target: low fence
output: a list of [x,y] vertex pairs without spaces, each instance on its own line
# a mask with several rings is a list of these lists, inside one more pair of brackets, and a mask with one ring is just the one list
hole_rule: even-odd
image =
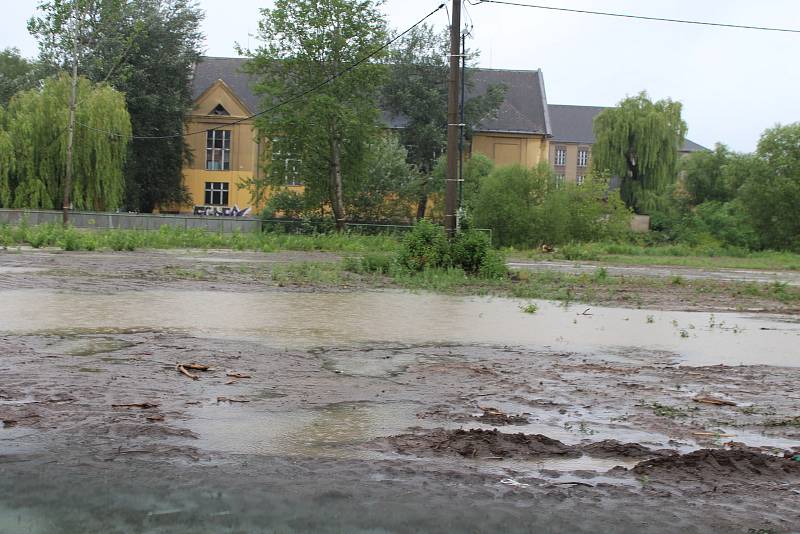
[[[120,213],[70,211],[69,222],[74,228],[95,229],[156,230],[164,226],[185,229],[202,229],[213,232],[222,233],[273,231],[278,230],[289,233],[325,233],[335,231],[332,221],[322,221],[295,219],[265,219],[241,217]],[[33,226],[41,224],[60,224],[62,220],[62,212],[53,210],[22,209],[8,209],[0,208],[0,224],[18,225],[23,223]],[[355,233],[371,235],[378,234],[389,234],[402,235],[414,227],[410,224],[356,223],[347,223],[347,231]],[[475,229],[489,234],[490,240],[493,232],[489,229]]]
[[[261,232],[261,220],[256,218],[211,216],[144,214],[71,211],[69,215],[69,223],[77,228],[144,230],[157,230],[164,226],[186,229],[203,229],[214,232],[226,233],[243,232]],[[9,209],[0,209],[0,224],[10,224],[17,225],[23,223],[30,225],[53,223],[57,224],[62,222],[62,212],[51,210]]]

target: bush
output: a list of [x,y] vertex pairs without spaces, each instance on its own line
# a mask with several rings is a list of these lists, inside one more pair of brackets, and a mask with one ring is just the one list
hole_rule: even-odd
[[398,263],[400,267],[412,272],[427,271],[433,269],[455,269],[469,275],[475,275],[485,278],[501,278],[507,274],[505,258],[500,252],[492,249],[489,237],[483,232],[472,230],[463,231],[450,244],[446,239],[444,229],[422,219],[406,237],[398,256]]
[[453,265],[460,266],[467,274],[477,274],[480,270],[485,258],[491,248],[490,239],[486,233],[474,230],[468,230],[459,234],[451,245],[450,254]]
[[551,170],[545,163],[533,169],[516,166],[498,168],[487,177],[478,192],[474,212],[474,221],[477,227],[492,228],[495,245],[523,248],[567,243],[620,238],[628,233],[631,213],[624,205],[616,191],[609,191],[608,180],[601,176],[588,176],[582,185],[556,183]]
[[449,244],[442,227],[423,219],[419,221],[411,231],[404,237],[398,257],[398,262],[400,266],[411,271],[421,271],[427,268],[441,268],[450,266]]

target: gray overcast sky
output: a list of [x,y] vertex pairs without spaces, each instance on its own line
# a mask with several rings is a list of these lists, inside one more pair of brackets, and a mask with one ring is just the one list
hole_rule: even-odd
[[[492,4],[465,6],[474,25],[472,48],[481,50],[481,67],[543,70],[549,103],[611,106],[626,96],[646,89],[653,98],[669,97],[682,101],[691,139],[709,147],[719,140],[742,152],[754,149],[761,131],[777,123],[800,122],[800,34],[791,34],[692,26],[562,13]],[[518,0],[525,3],[753,25],[800,28],[800,0],[661,0]],[[207,14],[203,29],[207,37],[207,54],[218,56],[234,55],[233,42],[254,46],[259,8],[272,6],[271,0],[199,0]],[[35,43],[28,35],[24,24],[33,12],[38,0],[0,0],[4,9],[0,47],[17,46],[28,56],[36,53]],[[383,7],[393,28],[404,29],[436,7],[441,0],[388,0]],[[448,23],[444,10],[433,17],[432,22],[443,27]]]

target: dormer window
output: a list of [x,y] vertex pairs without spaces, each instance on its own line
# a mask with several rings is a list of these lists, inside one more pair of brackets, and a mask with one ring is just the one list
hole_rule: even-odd
[[210,115],[227,116],[231,115],[230,114],[224,107],[222,104],[218,104],[210,113]]

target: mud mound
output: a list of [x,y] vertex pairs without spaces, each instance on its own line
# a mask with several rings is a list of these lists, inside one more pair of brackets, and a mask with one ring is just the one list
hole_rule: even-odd
[[419,456],[442,455],[457,455],[468,458],[521,458],[543,456],[561,456],[576,457],[582,455],[579,451],[560,442],[542,435],[527,435],[522,433],[510,434],[502,433],[496,430],[456,430],[452,431],[436,430],[423,434],[406,434],[385,438],[388,445],[401,454],[411,454]]
[[616,440],[604,440],[602,441],[580,446],[580,450],[584,453],[590,456],[600,458],[610,458],[614,457],[625,458],[649,458],[671,456],[677,455],[677,452],[669,449],[652,450],[637,443],[622,443]]
[[496,409],[488,408],[484,408],[482,414],[475,418],[480,422],[491,425],[503,426],[508,425],[523,425],[529,423],[529,421],[527,417],[523,415],[508,414]]
[[641,462],[632,469],[633,473],[664,478],[696,478],[706,480],[719,477],[733,478],[737,477],[750,478],[764,476],[773,480],[791,478],[800,480],[800,462],[747,450],[732,450],[702,449],[688,454],[658,458]]

